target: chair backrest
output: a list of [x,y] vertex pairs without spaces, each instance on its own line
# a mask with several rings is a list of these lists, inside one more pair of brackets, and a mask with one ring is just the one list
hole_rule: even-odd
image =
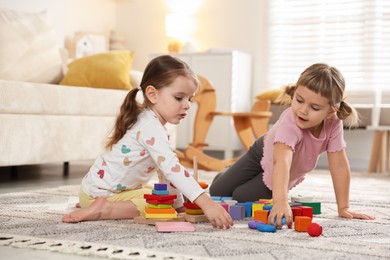
[[199,88],[195,95],[193,101],[197,103],[198,106],[194,122],[193,140],[191,145],[200,150],[203,150],[204,146],[207,146],[206,141],[207,134],[209,130],[211,124],[213,120],[213,115],[209,112],[214,112],[216,109],[216,93],[214,88],[208,80],[202,76],[198,75],[199,80],[200,84]]

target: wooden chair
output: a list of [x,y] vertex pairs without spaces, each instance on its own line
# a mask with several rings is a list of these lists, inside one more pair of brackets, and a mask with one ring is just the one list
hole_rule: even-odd
[[193,159],[196,155],[199,168],[206,170],[219,171],[232,164],[238,158],[234,158],[227,160],[223,160],[212,157],[204,153],[204,149],[207,145],[205,141],[207,136],[208,131],[212,123],[215,116],[232,116],[236,132],[244,147],[248,150],[254,141],[268,130],[269,117],[273,114],[269,111],[270,107],[270,101],[266,100],[257,100],[252,107],[252,112],[220,112],[216,111],[216,93],[214,87],[206,78],[199,76],[200,83],[200,87],[194,98],[194,102],[197,102],[198,108],[195,116],[194,127],[194,133],[192,143],[182,152],[176,151],[180,161],[184,166],[192,167],[193,163]]

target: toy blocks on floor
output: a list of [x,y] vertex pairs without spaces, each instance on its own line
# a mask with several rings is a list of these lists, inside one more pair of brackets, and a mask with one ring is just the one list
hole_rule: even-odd
[[[292,197],[291,199],[291,203],[293,204],[300,204],[303,206],[308,206],[313,208],[313,214],[321,214],[321,203],[313,200],[314,199],[310,197],[306,197],[299,196],[295,197]],[[297,205],[293,205],[295,206]]]
[[252,215],[250,216],[254,217],[254,212],[258,210],[263,210],[264,204],[257,203],[253,203],[252,206]]
[[237,205],[231,205],[229,208],[229,213],[233,220],[236,220],[241,219],[245,217],[245,207]]
[[318,215],[316,214],[321,214],[321,203],[319,202],[302,202],[304,201],[300,202],[303,206],[308,206],[312,208],[313,208],[313,214]]
[[268,218],[269,210],[256,210],[254,211],[254,215],[253,219],[259,221],[263,222],[265,224],[269,223],[268,222]]
[[312,218],[311,218],[307,216],[296,216],[295,219],[294,225],[294,229],[299,232],[307,232],[309,226],[312,222]]
[[169,194],[166,184],[156,183],[153,190],[152,189],[152,194],[144,194],[144,198],[146,199],[147,204],[144,211],[141,216],[134,218],[134,223],[149,224],[153,224],[157,221],[174,219],[175,220],[179,217],[176,211],[173,207],[174,200],[178,196],[175,194]]

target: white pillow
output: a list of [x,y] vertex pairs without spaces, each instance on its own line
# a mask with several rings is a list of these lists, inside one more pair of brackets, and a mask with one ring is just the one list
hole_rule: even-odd
[[46,11],[34,13],[28,13],[0,8],[0,79],[23,81],[43,83],[58,83],[62,77],[62,63],[58,39],[52,26],[49,21],[48,16]]

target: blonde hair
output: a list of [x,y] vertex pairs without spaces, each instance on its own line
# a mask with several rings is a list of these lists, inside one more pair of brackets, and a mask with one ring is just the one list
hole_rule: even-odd
[[[140,88],[135,88],[130,90],[120,108],[119,116],[117,116],[111,136],[107,140],[105,146],[106,149],[112,149],[112,146],[118,142],[125,134],[137,121],[139,114],[146,108],[151,106],[151,103],[145,94],[146,87],[151,85],[158,90],[159,89],[169,86],[177,77],[182,76],[192,80],[197,87],[200,84],[196,75],[184,61],[169,55],[162,55],[151,60],[146,67],[140,84]],[[144,100],[142,104],[137,102],[136,97],[139,90],[142,90]]]
[[336,112],[338,118],[343,121],[344,125],[349,127],[358,126],[359,122],[359,116],[356,110],[349,104],[345,100],[344,94],[345,88],[345,79],[339,70],[324,63],[316,63],[305,69],[301,74],[296,84],[285,86],[284,92],[282,92],[276,100],[283,105],[290,105],[297,86],[303,86],[328,99],[330,105]]

